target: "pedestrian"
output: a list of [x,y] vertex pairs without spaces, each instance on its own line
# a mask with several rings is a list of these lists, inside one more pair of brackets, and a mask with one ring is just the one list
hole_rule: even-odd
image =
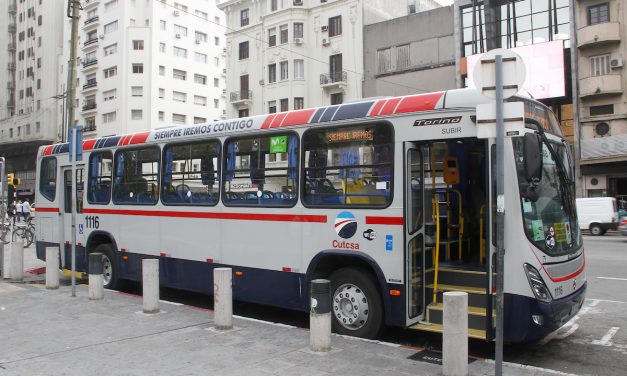
[[16,205],[15,208],[15,217],[19,223],[20,219],[21,220],[23,213],[23,205],[21,200],[18,200]]
[[24,222],[28,222],[31,216],[31,207],[29,202],[26,198],[22,204],[22,214]]

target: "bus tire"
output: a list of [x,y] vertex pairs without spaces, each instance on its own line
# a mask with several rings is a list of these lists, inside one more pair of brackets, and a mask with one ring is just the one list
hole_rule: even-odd
[[589,228],[591,234],[595,236],[599,236],[604,234],[604,233],[603,229],[600,224],[596,223],[592,224],[591,224]]
[[332,305],[332,326],[335,333],[370,339],[376,338],[381,331],[383,324],[383,306],[381,297],[378,289],[370,275],[361,269],[346,267],[333,272],[330,277],[331,283]]
[[103,253],[103,269],[104,289],[111,289],[115,290],[121,288],[121,282],[118,276],[118,261],[115,256],[113,248],[111,244],[104,243],[97,246],[93,252]]

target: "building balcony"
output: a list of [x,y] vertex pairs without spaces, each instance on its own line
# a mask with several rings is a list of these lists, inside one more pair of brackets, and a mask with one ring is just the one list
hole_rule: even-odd
[[96,88],[97,86],[97,80],[95,79],[89,79],[91,80],[87,80],[87,83],[83,85],[83,91],[87,91],[87,90]]
[[95,110],[97,107],[97,105],[95,101],[88,101],[82,106],[82,110],[83,112]]
[[225,77],[226,77],[227,71],[225,67],[222,71],[222,76]]
[[14,43],[8,43],[8,50],[11,51],[15,51],[16,49],[16,44]]
[[16,68],[16,64],[11,62],[7,64],[7,69],[10,71],[14,71]]
[[92,60],[87,60],[82,63],[83,70],[84,69],[94,66],[98,63],[98,59],[90,59]]
[[581,145],[581,157],[582,161],[586,160],[605,159],[619,157],[624,157],[627,153],[627,148],[624,147],[627,145],[627,134],[612,135],[614,136],[599,137],[591,139],[582,139],[580,143]]
[[82,9],[85,10],[92,8],[95,6],[96,6],[101,2],[98,0],[85,0],[82,5]]
[[83,129],[83,132],[96,132],[97,129],[95,124],[86,124]]
[[231,104],[238,106],[241,105],[245,105],[249,104],[252,100],[252,91],[250,90],[244,90],[240,91],[235,91],[230,93],[230,100]]
[[580,80],[580,97],[583,98],[606,96],[622,95],[622,76],[619,74],[611,74],[609,75],[596,76],[585,78]]
[[14,23],[9,23],[8,26],[8,32],[11,33],[15,33],[17,29],[16,24]]
[[322,88],[328,89],[343,88],[346,86],[347,78],[347,71],[337,71],[335,72],[326,73],[320,75],[320,84]]
[[226,89],[222,89],[222,91],[221,96],[226,97],[227,90]]
[[6,103],[7,108],[14,108],[15,106],[15,102],[12,100],[8,100]]
[[84,21],[83,29],[84,28],[91,26],[95,26],[98,25],[99,21],[99,16],[93,16]]
[[577,31],[578,47],[580,48],[584,48],[614,43],[620,43],[621,39],[620,30],[620,24],[617,22],[606,22],[604,23],[596,24],[584,27]]
[[7,89],[15,89],[15,85],[14,81],[8,81],[7,84]]
[[98,42],[98,38],[93,38],[91,39],[90,39],[84,42],[84,47],[96,44]]
[[17,10],[16,4],[12,3],[11,2],[8,6],[8,13],[11,14],[15,14]]

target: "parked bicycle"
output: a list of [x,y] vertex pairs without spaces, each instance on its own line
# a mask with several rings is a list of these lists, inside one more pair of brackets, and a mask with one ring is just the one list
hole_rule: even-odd
[[8,234],[11,233],[11,222],[3,222],[0,226],[0,239],[3,243],[8,244],[11,238],[13,242],[17,241],[18,237],[22,238],[23,243],[25,247],[29,247],[35,240],[35,233],[34,224],[30,220],[25,223],[14,225],[14,228],[12,232],[12,236],[13,237],[9,238]]

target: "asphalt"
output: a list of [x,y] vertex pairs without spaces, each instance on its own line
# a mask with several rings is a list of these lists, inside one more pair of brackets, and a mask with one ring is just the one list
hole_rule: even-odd
[[[333,335],[331,352],[316,353],[309,350],[309,330],[235,316],[234,330],[220,331],[213,328],[213,311],[190,306],[161,301],[161,313],[150,315],[141,313],[141,297],[108,290],[103,301],[90,301],[87,296],[87,285],[77,285],[77,297],[70,297],[70,287],[65,283],[57,290],[46,290],[43,284],[42,263],[34,258],[34,248],[25,249],[26,284],[0,279],[0,375],[267,375],[318,375],[347,374],[364,376],[371,375],[442,375],[442,365],[434,364],[441,355],[424,349],[374,341],[368,341]],[[505,363],[503,375],[565,375],[564,373],[511,363]],[[469,375],[494,375],[494,361],[482,359],[470,359]]]

